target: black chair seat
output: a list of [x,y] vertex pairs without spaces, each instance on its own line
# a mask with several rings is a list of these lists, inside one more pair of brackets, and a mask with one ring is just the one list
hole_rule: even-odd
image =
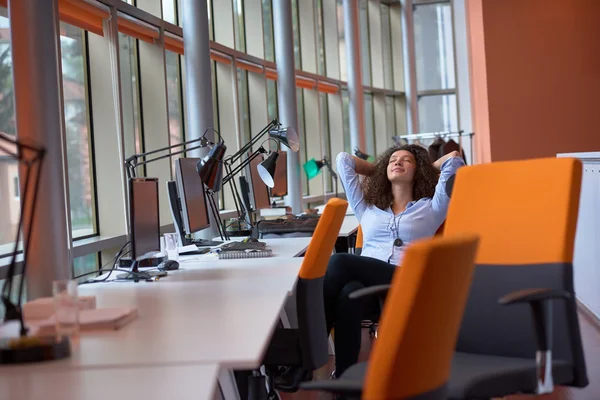
[[[449,399],[488,399],[494,397],[501,397],[516,393],[534,393],[537,385],[536,380],[536,368],[534,356],[529,359],[473,354],[456,352],[453,358],[449,388]],[[573,367],[569,363],[559,360],[553,360],[553,379],[555,385],[567,384],[573,381]]]

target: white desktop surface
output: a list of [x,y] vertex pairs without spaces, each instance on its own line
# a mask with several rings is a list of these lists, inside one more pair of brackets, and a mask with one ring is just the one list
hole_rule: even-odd
[[[326,205],[324,203],[323,205],[317,206],[316,209],[318,213],[318,214],[322,214],[323,211]],[[354,215],[354,212],[351,206],[350,207],[349,203],[346,211],[346,215]]]
[[[115,307],[134,306],[138,308],[139,317],[119,330],[82,334],[78,348],[69,359],[32,366],[0,367],[0,376],[6,369],[70,369],[114,367],[169,366],[192,364],[218,364],[225,368],[246,369],[258,367],[284,303],[295,282],[289,273],[278,274],[267,268],[263,273],[258,269],[254,269],[255,274],[233,279],[198,280],[187,282],[130,282],[82,285],[79,289],[80,295],[96,295],[97,307]],[[286,263],[280,260],[279,265],[285,269]]]
[[162,400],[166,399],[189,400],[213,400],[219,368],[217,364],[206,364],[204,365],[178,366],[122,369],[121,368],[53,371],[22,370],[10,373],[4,370],[0,377],[0,400],[105,400],[116,399],[139,400]]
[[341,237],[347,237],[357,232],[359,224],[359,222],[355,215],[347,215],[344,219],[343,223],[338,236]]

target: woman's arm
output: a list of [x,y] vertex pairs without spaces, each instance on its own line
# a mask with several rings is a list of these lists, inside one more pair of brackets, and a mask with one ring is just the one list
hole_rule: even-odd
[[360,181],[359,174],[366,173],[370,173],[371,169],[363,164],[370,164],[370,163],[352,156],[347,153],[343,152],[338,154],[336,160],[337,172],[343,187],[346,193],[346,197],[358,220],[360,221],[363,213],[366,209],[366,205]]
[[456,173],[459,168],[465,165],[464,161],[457,151],[453,151],[437,160],[433,165],[436,168],[440,170],[440,175],[431,204],[432,210],[439,215],[440,223],[445,219],[450,201],[450,198],[446,192],[446,184],[449,178]]
[[455,150],[443,156],[434,162],[433,165],[438,171],[440,171],[444,162],[448,159],[452,157],[460,157],[460,156],[459,152]]
[[360,175],[368,176],[369,175],[373,172],[374,168],[374,164],[365,160],[359,158],[355,156],[353,156],[353,157],[355,164],[355,171]]

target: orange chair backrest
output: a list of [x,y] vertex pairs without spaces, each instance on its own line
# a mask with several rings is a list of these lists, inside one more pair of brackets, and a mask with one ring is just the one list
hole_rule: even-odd
[[358,227],[356,241],[355,248],[362,248],[363,246],[363,232],[361,226],[359,225]]
[[299,273],[299,277],[305,279],[314,279],[324,276],[329,259],[332,253],[348,207],[348,202],[338,198],[334,198],[329,200],[320,218],[307,250]]
[[457,236],[436,237],[415,242],[407,248],[402,265],[395,274],[392,283],[392,288],[388,294],[380,321],[379,336],[372,351],[366,376],[363,400],[402,399],[433,391],[445,385],[449,378],[451,361],[474,270],[474,264],[478,243],[478,235],[455,235]]
[[464,167],[458,170],[443,234],[470,233],[480,234],[481,239],[476,264],[488,264],[503,265],[572,262],[582,173],[582,166],[579,160],[568,158],[544,158],[520,161],[498,162]]

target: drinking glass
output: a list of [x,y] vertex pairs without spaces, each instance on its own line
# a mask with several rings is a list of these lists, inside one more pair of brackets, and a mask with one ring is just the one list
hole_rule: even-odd
[[58,280],[53,282],[53,294],[55,317],[55,330],[58,337],[68,336],[70,337],[79,335],[79,315],[78,292],[78,286],[76,281],[72,280]]
[[167,258],[170,260],[178,261],[179,259],[178,242],[176,233],[170,233],[164,234],[165,242],[165,249],[167,254]]

